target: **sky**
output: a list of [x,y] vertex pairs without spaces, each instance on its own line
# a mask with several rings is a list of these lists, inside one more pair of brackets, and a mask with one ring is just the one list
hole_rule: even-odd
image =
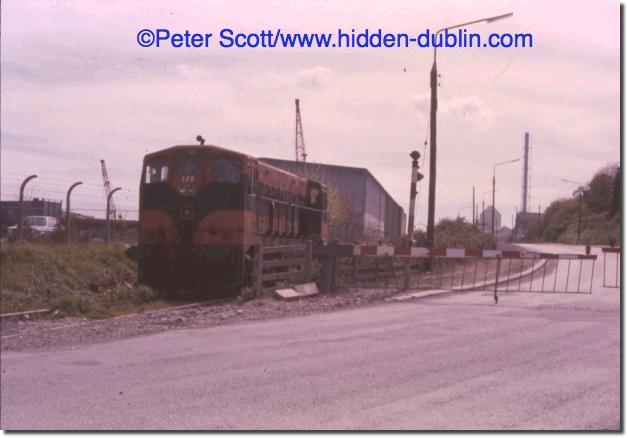
[[[136,36],[140,29],[167,28],[174,32],[218,32],[222,27],[250,33],[272,28],[295,32],[378,29],[390,32],[416,33],[513,11],[511,18],[489,24],[481,23],[467,29],[486,36],[492,32],[532,33],[533,48],[443,48],[438,50],[439,94],[436,217],[471,216],[472,186],[476,187],[476,202],[481,208],[482,194],[491,190],[493,163],[522,157],[525,131],[529,132],[532,209],[571,194],[576,187],[560,179],[586,183],[600,167],[620,159],[620,7],[617,1],[439,1],[125,1],[95,2],[80,0],[39,1],[3,0],[1,6],[1,141],[0,184],[2,200],[17,199],[20,181],[29,174],[39,175],[26,189],[27,196],[64,200],[67,187],[76,180],[85,182],[73,192],[72,209],[103,218],[105,202],[99,159],[105,159],[112,185],[123,189],[114,195],[118,209],[125,210],[128,218],[136,218],[141,161],[144,154],[178,144],[194,144],[199,133],[210,143],[256,156],[294,159],[295,98],[300,98],[308,161],[368,168],[407,213],[412,149],[420,151],[423,180],[419,185],[415,223],[422,228],[427,220],[429,149],[425,147],[429,117],[429,75],[433,53],[426,48],[254,49],[138,47]],[[496,208],[503,213],[504,226],[521,203],[522,165],[517,163],[497,167]],[[488,206],[490,193],[483,197]]]

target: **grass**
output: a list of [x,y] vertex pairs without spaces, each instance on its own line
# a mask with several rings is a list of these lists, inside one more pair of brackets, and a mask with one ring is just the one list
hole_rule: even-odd
[[167,306],[168,304],[158,293],[147,287],[136,283],[137,276],[135,263],[127,258],[124,245],[54,244],[21,243],[3,245],[0,249],[0,313],[9,313],[44,308],[57,309],[67,316],[85,316],[95,318],[102,318]]

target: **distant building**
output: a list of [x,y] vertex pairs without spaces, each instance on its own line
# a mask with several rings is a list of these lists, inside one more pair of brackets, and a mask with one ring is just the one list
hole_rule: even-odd
[[[492,206],[488,206],[480,215],[478,226],[478,228],[482,230],[486,233],[492,233]],[[495,208],[495,229],[497,230],[501,228],[501,213]]]
[[497,229],[496,230],[495,235],[496,233],[496,241],[499,242],[508,242],[512,241],[512,229],[506,226],[504,226]]
[[259,160],[271,165],[302,176],[318,181],[329,186],[331,190],[336,190],[336,193],[328,194],[328,198],[335,196],[341,198],[337,204],[346,209],[344,213],[346,219],[329,224],[329,238],[341,240],[380,240],[390,238],[397,238],[405,234],[406,222],[406,216],[402,207],[396,203],[383,187],[367,169],[363,168],[352,167],[266,158],[260,158]]
[[[23,216],[50,216],[59,219],[62,214],[62,202],[42,199],[34,198],[31,200],[23,201]],[[18,216],[18,211],[19,201],[0,201],[0,223],[3,228],[15,225],[17,224]]]

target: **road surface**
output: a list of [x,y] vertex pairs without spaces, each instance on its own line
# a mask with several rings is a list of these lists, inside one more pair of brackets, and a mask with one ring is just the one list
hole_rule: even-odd
[[[620,428],[620,290],[602,287],[602,262],[597,259],[592,295],[501,293],[498,306],[493,303],[491,292],[474,292],[398,302],[338,312],[201,329],[180,330],[69,350],[28,353],[3,353],[1,363],[2,429],[616,429]],[[560,245],[534,246],[528,249],[569,252],[575,249]]]

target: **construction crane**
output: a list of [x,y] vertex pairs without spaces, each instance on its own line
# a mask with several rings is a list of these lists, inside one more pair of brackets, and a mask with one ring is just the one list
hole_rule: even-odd
[[[105,194],[106,198],[104,199],[108,199],[111,191],[111,187],[108,175],[106,168],[105,162],[102,158],[100,161],[101,165],[103,181],[105,190]],[[116,216],[117,209],[113,199],[111,199],[110,204],[110,217],[108,218],[115,220]]]
[[305,151],[305,147],[301,117],[299,102],[299,99],[295,99],[296,109],[296,117],[295,140],[295,146],[296,162],[301,161],[305,162],[307,155]]

